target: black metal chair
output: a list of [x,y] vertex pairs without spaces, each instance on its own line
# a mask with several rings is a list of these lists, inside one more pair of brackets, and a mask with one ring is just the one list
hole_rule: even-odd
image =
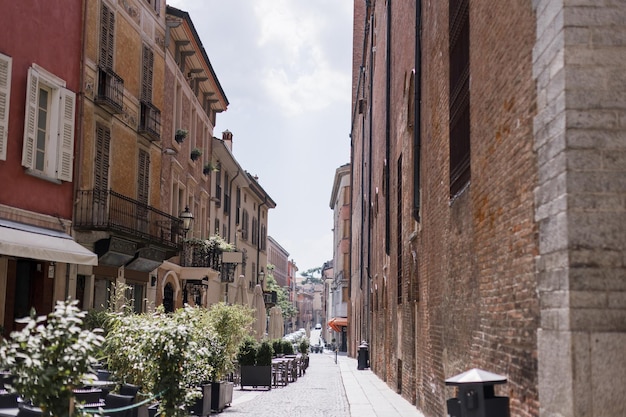
[[73,390],[74,396],[76,402],[82,404],[90,404],[88,405],[94,404],[96,405],[101,404],[102,389],[92,388],[87,388],[85,389],[77,389]]
[[131,397],[135,398],[140,389],[140,386],[131,384],[124,383],[120,388],[119,393],[119,394],[133,396]]
[[0,408],[4,409],[11,408],[17,408],[18,406],[18,395],[15,393],[11,393],[5,390],[0,390]]
[[[119,390],[119,394],[131,396],[133,397],[133,403],[137,402],[136,401],[137,395],[140,389],[140,386],[126,383],[121,386]],[[138,407],[131,409],[131,413],[130,416],[133,417],[137,417],[138,411]]]

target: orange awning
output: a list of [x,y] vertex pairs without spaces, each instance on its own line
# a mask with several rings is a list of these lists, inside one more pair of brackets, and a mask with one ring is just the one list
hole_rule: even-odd
[[333,317],[328,323],[328,324],[331,328],[332,329],[337,332],[341,332],[341,327],[345,327],[348,325],[348,321],[346,317]]

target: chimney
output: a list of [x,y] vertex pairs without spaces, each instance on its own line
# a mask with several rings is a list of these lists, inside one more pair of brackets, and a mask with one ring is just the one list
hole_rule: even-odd
[[233,134],[229,130],[225,130],[222,134],[222,139],[226,147],[232,152],[232,144]]

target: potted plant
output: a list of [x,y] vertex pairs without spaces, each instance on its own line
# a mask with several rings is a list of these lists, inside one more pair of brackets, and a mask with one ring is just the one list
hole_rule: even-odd
[[206,175],[207,175],[212,172],[218,170],[216,166],[214,166],[210,161],[203,166],[203,174]]
[[240,384],[242,388],[245,386],[259,387],[264,386],[271,390],[272,376],[271,362],[273,353],[272,344],[268,341],[263,341],[258,347],[256,342],[252,337],[245,339],[240,348],[238,358],[240,365],[240,371],[241,379]]
[[279,357],[283,355],[282,346],[282,340],[280,339],[276,339],[272,340],[272,345],[273,351],[275,356]]
[[180,144],[181,143],[182,143],[187,136],[188,132],[187,130],[183,129],[177,129],[175,133],[175,141]]
[[142,386],[143,393],[160,398],[159,413],[169,416],[178,417],[187,416],[189,408],[194,406],[199,398],[208,398],[211,393],[204,389],[210,378],[214,356],[222,356],[221,347],[212,333],[206,331],[206,317],[198,308],[188,307],[178,310],[173,314],[166,314],[160,309],[150,314],[116,314],[110,323],[105,346],[109,367],[114,373],[115,380]]
[[282,351],[284,355],[294,355],[294,348],[292,342],[291,342],[288,340],[283,339],[282,342]]
[[202,154],[202,150],[198,148],[194,148],[191,152],[190,157],[193,161],[196,161]]
[[63,302],[58,301],[50,315],[37,317],[34,310],[29,317],[16,320],[25,326],[21,331],[12,332],[9,338],[1,341],[0,348],[0,367],[8,370],[12,376],[11,389],[18,393],[34,406],[41,408],[44,416],[71,416],[73,389],[83,385],[83,381],[89,374],[93,374],[92,365],[96,363],[95,354],[103,343],[103,337],[96,331],[82,329],[83,321],[86,313],[77,307],[77,300]]
[[208,312],[208,328],[215,336],[217,341],[223,348],[223,354],[212,358],[212,369],[211,373],[212,389],[211,409],[220,412],[224,409],[226,405],[232,403],[233,383],[225,380],[226,375],[234,370],[234,363],[241,343],[251,332],[251,326],[254,320],[252,310],[247,306],[237,304],[228,306],[224,301],[211,306]]

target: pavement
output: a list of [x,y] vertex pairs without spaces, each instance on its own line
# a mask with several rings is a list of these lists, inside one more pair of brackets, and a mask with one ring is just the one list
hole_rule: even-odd
[[278,387],[267,390],[263,388],[242,390],[237,385],[234,390],[232,404],[221,413],[225,416],[232,417],[248,416],[263,417],[307,417],[311,416],[334,417],[424,417],[415,406],[399,395],[369,369],[357,370],[357,360],[340,354],[335,364],[335,353],[326,349],[322,354],[311,353],[306,374],[284,387]]

